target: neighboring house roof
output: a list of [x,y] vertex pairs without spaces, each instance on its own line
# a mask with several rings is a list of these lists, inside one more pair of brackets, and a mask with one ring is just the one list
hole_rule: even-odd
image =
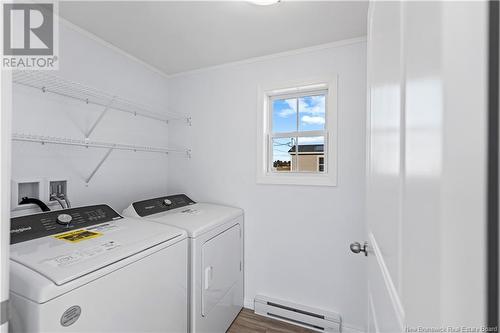
[[[324,144],[317,144],[313,145],[299,145],[299,149],[298,152],[299,154],[303,153],[314,154],[323,154],[324,152]],[[294,144],[288,152],[289,153],[295,153],[296,149],[296,147]]]

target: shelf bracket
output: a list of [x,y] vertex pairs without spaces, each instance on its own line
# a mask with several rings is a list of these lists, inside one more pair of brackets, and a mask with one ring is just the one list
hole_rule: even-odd
[[96,173],[107,159],[113,150],[113,148],[109,148],[109,149],[107,152],[101,160],[97,165],[89,176],[86,180],[86,181],[87,186]]
[[90,136],[93,132],[99,123],[100,123],[104,116],[110,108],[113,103],[114,102],[116,97],[113,97],[108,104],[107,104],[102,112],[96,120],[89,130],[85,135],[85,140],[89,141]]

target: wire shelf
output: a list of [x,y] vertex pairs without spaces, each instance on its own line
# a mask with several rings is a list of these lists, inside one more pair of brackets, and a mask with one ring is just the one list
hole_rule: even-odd
[[105,108],[141,116],[160,121],[183,120],[190,124],[191,118],[187,116],[176,113],[168,112],[161,112],[160,108],[132,101],[79,83],[64,79],[55,75],[49,74],[42,71],[21,70],[13,72],[13,83],[37,89],[45,93],[50,93],[81,101],[85,103],[101,106]]
[[102,142],[86,140],[81,140],[66,138],[45,136],[28,134],[12,133],[12,140],[15,141],[32,142],[44,144],[52,144],[84,147],[103,148],[118,150],[134,151],[158,153],[179,153],[189,155],[190,151],[188,149],[184,150],[178,149],[172,149],[160,147],[131,145],[126,144]]
[[184,150],[178,149],[172,149],[161,147],[143,146],[115,143],[102,142],[86,140],[79,140],[67,138],[45,136],[28,134],[12,133],[12,141],[28,142],[44,144],[51,144],[71,146],[76,146],[90,148],[88,147],[108,149],[108,150],[90,174],[85,180],[86,184],[89,184],[92,179],[114,150],[121,150],[139,152],[144,152],[168,154],[175,153],[184,154],[187,158],[191,158],[191,151],[188,149]]

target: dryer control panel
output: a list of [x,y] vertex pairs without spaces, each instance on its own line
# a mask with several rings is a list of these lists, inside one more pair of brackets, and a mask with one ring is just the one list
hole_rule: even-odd
[[190,205],[194,204],[196,203],[184,194],[178,194],[176,195],[167,196],[136,202],[132,204],[134,209],[139,216],[143,217],[173,209],[179,208]]
[[51,235],[98,224],[112,221],[123,218],[117,212],[107,205],[95,205],[93,206],[80,207],[17,217],[11,219],[11,229],[10,233],[11,239],[11,244],[14,244]]

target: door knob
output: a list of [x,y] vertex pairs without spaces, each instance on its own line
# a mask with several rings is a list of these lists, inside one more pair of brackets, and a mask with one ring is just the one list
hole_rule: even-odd
[[361,252],[364,252],[365,256],[368,256],[368,250],[367,252],[368,244],[366,241],[362,246],[359,242],[354,242],[350,244],[350,249],[353,253],[357,254]]

